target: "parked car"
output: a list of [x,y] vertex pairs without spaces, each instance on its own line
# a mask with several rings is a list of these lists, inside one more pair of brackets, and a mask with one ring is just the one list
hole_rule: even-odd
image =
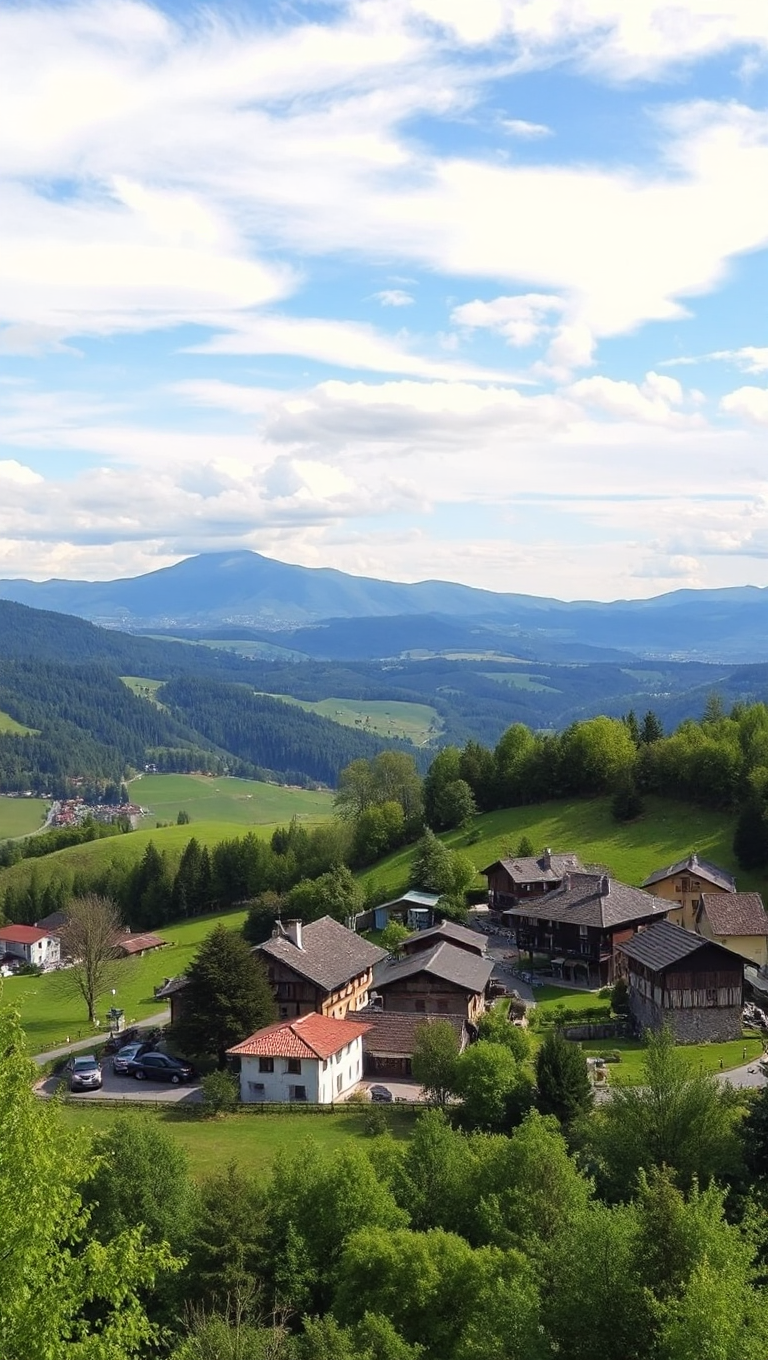
[[96,1090],[102,1088],[102,1068],[95,1055],[79,1055],[71,1057],[65,1068],[70,1090],[74,1092],[80,1091]]
[[381,1103],[393,1103],[393,1096],[391,1091],[383,1085],[375,1085],[371,1087],[369,1092],[371,1101]]
[[146,1052],[150,1051],[153,1046],[138,1042],[133,1042],[122,1047],[114,1056],[112,1062],[114,1074],[123,1075],[127,1073],[129,1062],[141,1056]]
[[149,1079],[167,1081],[176,1084],[192,1080],[195,1074],[192,1065],[172,1056],[154,1051],[144,1053],[129,1061],[126,1068],[127,1073],[137,1080],[145,1080]]

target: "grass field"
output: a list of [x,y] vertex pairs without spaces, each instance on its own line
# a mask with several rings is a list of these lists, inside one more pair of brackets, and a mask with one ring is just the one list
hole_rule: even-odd
[[[727,1042],[696,1045],[680,1045],[678,1051],[685,1059],[692,1073],[700,1072],[709,1075],[742,1066],[745,1061],[751,1063],[762,1055],[763,1047],[761,1039],[751,1035],[744,1038]],[[638,1085],[642,1083],[644,1047],[640,1040],[630,1039],[610,1039],[606,1040],[586,1040],[581,1042],[582,1050],[587,1057],[611,1051],[621,1052],[621,1062],[617,1064],[607,1064],[609,1085]]]
[[556,693],[560,692],[554,687],[545,683],[545,678],[534,674],[512,671],[507,673],[491,672],[481,673],[487,678],[501,684],[526,691]]
[[430,706],[416,703],[393,701],[378,701],[329,698],[314,702],[299,700],[287,695],[279,694],[271,696],[296,705],[308,711],[330,719],[340,725],[352,727],[384,737],[401,738],[419,746],[427,745],[438,736],[443,724],[437,711]]
[[192,822],[222,822],[247,826],[287,824],[295,815],[299,821],[310,824],[325,820],[333,814],[333,796],[330,792],[314,791],[221,776],[167,774],[144,774],[131,781],[129,787],[131,799],[150,809],[153,815],[142,826],[152,825],[157,821],[175,821],[180,809],[188,812]]
[[[479,869],[506,855],[514,855],[522,835],[528,836],[537,851],[547,846],[556,851],[575,851],[585,863],[602,863],[618,880],[637,885],[653,870],[672,862],[696,849],[700,855],[736,873],[739,890],[765,890],[766,874],[740,871],[732,853],[733,816],[660,798],[647,798],[644,815],[633,823],[616,824],[611,815],[609,797],[569,802],[561,801],[504,810],[476,817],[466,828],[440,837],[450,846],[467,854]],[[362,879],[389,896],[406,887],[414,847],[406,847],[366,870]],[[485,886],[485,880],[478,877],[475,887]]]
[[10,798],[6,796],[0,796],[0,841],[5,839],[24,836],[38,829],[44,822],[49,805],[46,800],[30,798]]
[[[233,911],[175,924],[155,932],[170,942],[167,947],[141,957],[115,961],[110,986],[115,988],[114,1004],[124,1009],[127,1024],[152,1015],[165,1007],[154,998],[154,987],[162,984],[164,979],[185,971],[202,940],[219,921],[233,929],[240,929],[245,918],[244,911]],[[97,1032],[88,1024],[86,1008],[81,997],[73,993],[71,978],[67,969],[36,977],[17,977],[4,980],[0,985],[0,1002],[18,1008],[32,1054],[44,1052]],[[108,993],[101,1000],[100,1010],[105,1013],[114,1000]]]
[[157,691],[164,682],[160,680],[142,677],[128,676],[120,676],[122,681],[134,694],[151,702],[159,708],[164,708],[157,698]]
[[[149,1111],[145,1117],[158,1121],[187,1152],[192,1176],[199,1179],[233,1162],[258,1175],[266,1173],[276,1157],[289,1156],[301,1151],[310,1140],[321,1149],[333,1150],[351,1139],[367,1139],[361,1115],[338,1113],[237,1114],[210,1120],[183,1120],[169,1111]],[[68,1128],[102,1131],[110,1128],[118,1112],[102,1107],[64,1105],[60,1116]],[[411,1135],[416,1116],[412,1111],[386,1110],[386,1117],[394,1139],[405,1140]]]
[[0,734],[31,735],[37,733],[37,729],[32,729],[18,722],[7,713],[0,711]]

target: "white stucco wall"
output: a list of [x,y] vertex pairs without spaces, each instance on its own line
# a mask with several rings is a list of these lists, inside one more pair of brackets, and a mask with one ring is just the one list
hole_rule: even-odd
[[26,944],[4,940],[0,930],[0,952],[6,952],[26,962],[44,967],[60,960],[60,942],[58,937],[46,937],[31,944]]
[[287,1058],[276,1057],[272,1060],[273,1072],[260,1071],[260,1057],[242,1055],[240,1077],[241,1099],[243,1103],[272,1102],[289,1102],[296,1099],[295,1088],[305,1087],[307,1103],[330,1103],[343,1097],[362,1078],[362,1038],[358,1038],[324,1062],[317,1059],[304,1058],[300,1060],[301,1072],[289,1072]]

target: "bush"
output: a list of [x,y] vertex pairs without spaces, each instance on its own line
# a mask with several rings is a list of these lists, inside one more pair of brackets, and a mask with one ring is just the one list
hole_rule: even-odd
[[620,1063],[622,1060],[622,1054],[616,1050],[611,1050],[609,1051],[603,1051],[594,1055],[592,1055],[601,1059],[607,1063]]
[[376,1136],[386,1133],[388,1129],[388,1122],[384,1111],[379,1104],[371,1104],[363,1117],[363,1123],[366,1134],[372,1136]]
[[203,1104],[206,1114],[213,1116],[222,1113],[231,1113],[239,1106],[240,1091],[238,1078],[232,1073],[227,1071],[216,1070],[203,1077],[201,1083]]
[[368,1089],[364,1087],[360,1087],[356,1089],[347,1097],[346,1104],[350,1105],[368,1105],[370,1102],[370,1097]]

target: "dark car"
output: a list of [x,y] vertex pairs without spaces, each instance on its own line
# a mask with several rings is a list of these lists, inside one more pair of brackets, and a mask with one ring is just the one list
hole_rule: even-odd
[[129,1063],[151,1049],[153,1045],[146,1045],[139,1042],[134,1042],[124,1045],[113,1057],[112,1062],[113,1072],[118,1075],[123,1075],[127,1073]]
[[102,1072],[100,1064],[94,1055],[72,1056],[67,1064],[65,1070],[71,1092],[97,1090],[102,1087]]
[[381,1103],[393,1103],[393,1096],[390,1090],[384,1086],[380,1085],[375,1085],[370,1088],[369,1092],[371,1101]]
[[144,1053],[129,1061],[126,1068],[128,1074],[134,1076],[136,1080],[153,1080],[168,1081],[175,1084],[192,1080],[195,1074],[191,1064],[166,1054],[153,1051]]

